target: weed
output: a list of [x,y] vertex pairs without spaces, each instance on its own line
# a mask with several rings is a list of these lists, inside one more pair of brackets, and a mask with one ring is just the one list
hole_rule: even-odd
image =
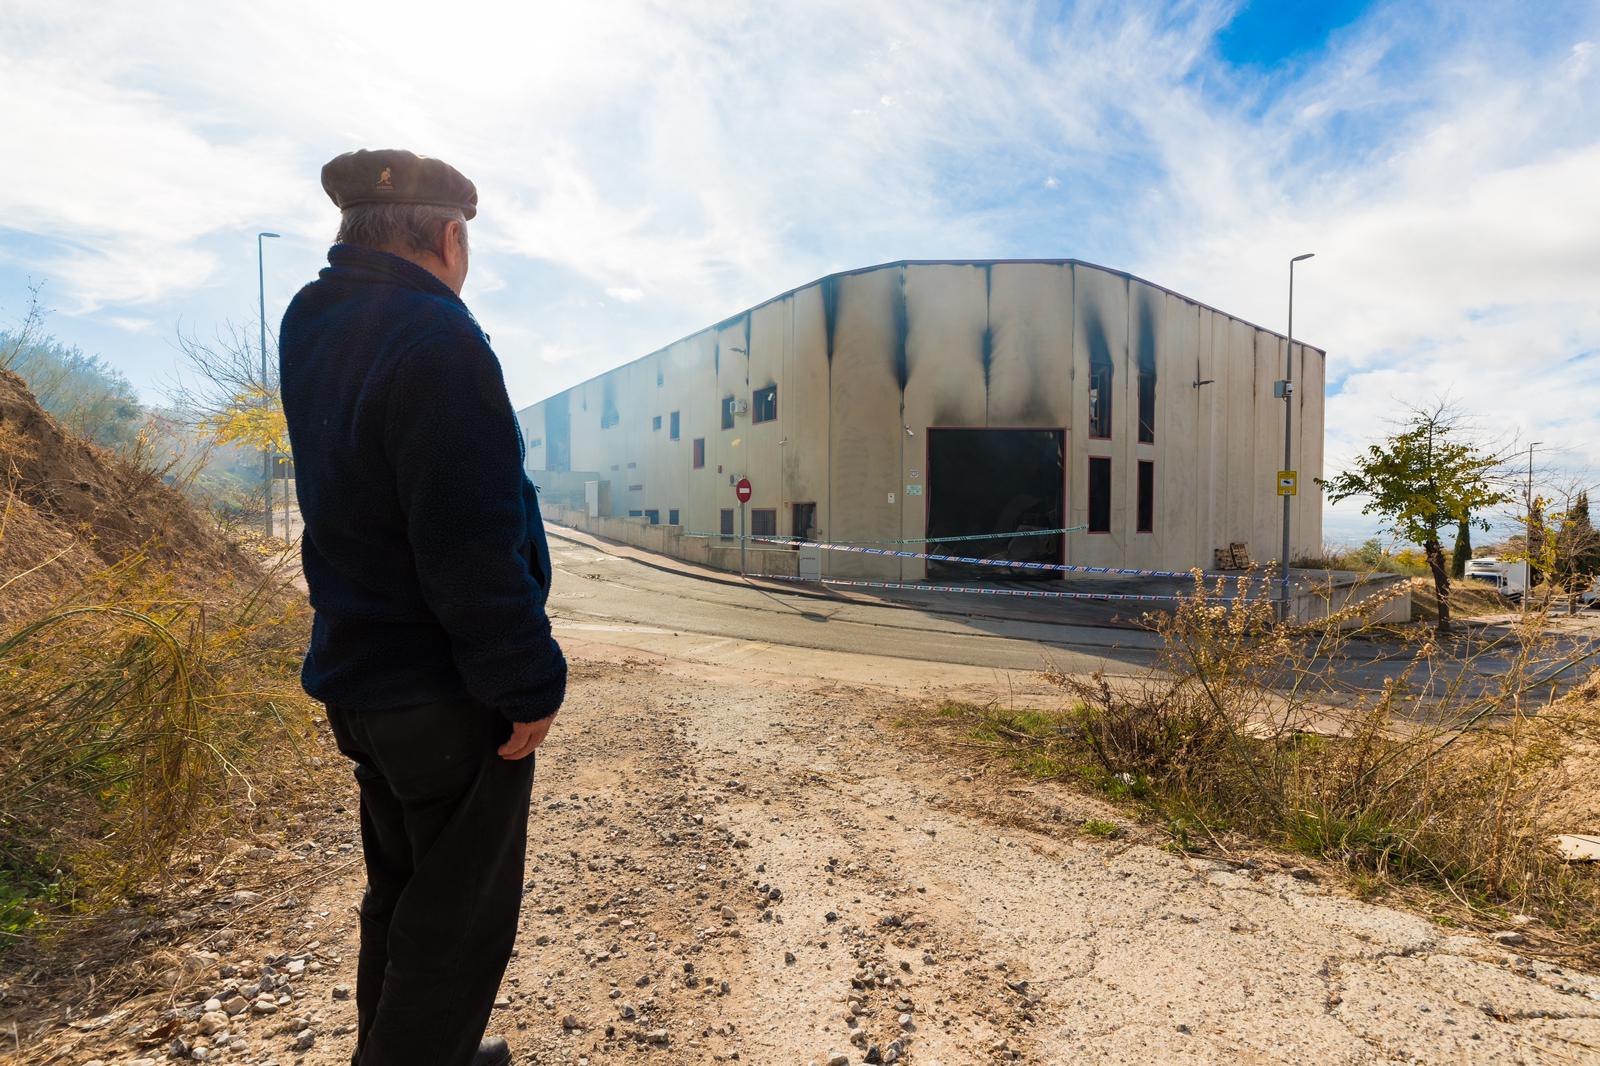
[[1600,875],[1562,861],[1550,843],[1561,827],[1551,812],[1569,773],[1574,742],[1600,734],[1600,716],[1589,701],[1556,699],[1551,682],[1583,666],[1578,655],[1565,660],[1547,643],[1540,615],[1460,657],[1429,639],[1414,645],[1399,670],[1377,689],[1348,686],[1338,668],[1351,636],[1343,630],[1377,603],[1348,608],[1311,627],[1279,624],[1266,597],[1254,596],[1248,576],[1230,587],[1199,582],[1171,615],[1148,620],[1164,636],[1167,652],[1160,669],[1135,680],[1047,674],[1066,696],[1060,710],[975,708],[941,713],[964,722],[970,736],[1028,773],[1077,781],[1131,807],[1165,830],[1174,851],[1219,842],[1218,834],[1240,834],[1346,868],[1360,894],[1375,895],[1401,884],[1439,892],[1483,922],[1507,910],[1538,915],[1570,941],[1600,953]]
[[1081,828],[1086,834],[1104,839],[1116,839],[1122,835],[1122,830],[1116,823],[1096,818],[1089,818],[1084,821]]
[[185,840],[247,811],[255,780],[277,774],[309,726],[308,706],[295,683],[301,629],[299,611],[274,586],[282,577],[259,576],[252,582],[221,576],[211,586],[180,589],[173,574],[137,556],[95,575],[62,603],[0,634],[0,870],[0,926],[13,934],[46,921],[69,903],[75,913],[93,912],[164,876],[170,859]]

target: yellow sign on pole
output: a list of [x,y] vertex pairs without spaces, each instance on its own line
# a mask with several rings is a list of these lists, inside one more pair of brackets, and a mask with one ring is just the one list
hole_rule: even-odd
[[1297,484],[1298,478],[1297,471],[1291,470],[1279,470],[1277,476],[1277,495],[1282,496],[1297,496]]

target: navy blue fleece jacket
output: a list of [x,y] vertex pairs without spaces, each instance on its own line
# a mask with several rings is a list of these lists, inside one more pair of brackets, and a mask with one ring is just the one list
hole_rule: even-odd
[[514,721],[533,721],[556,713],[564,694],[567,667],[544,611],[552,570],[534,488],[524,474],[522,439],[494,352],[464,303],[431,273],[403,259],[363,247],[339,243],[328,252],[329,266],[295,296],[282,321],[280,344],[282,395],[296,467],[297,496],[305,524],[302,564],[316,618],[301,677],[307,693],[328,705],[374,710],[470,696]]

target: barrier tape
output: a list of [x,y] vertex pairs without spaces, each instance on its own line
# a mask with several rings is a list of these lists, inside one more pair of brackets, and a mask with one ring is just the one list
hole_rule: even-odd
[[[892,540],[850,541],[832,542],[839,545],[858,546],[949,543],[984,540],[998,540],[1025,537],[1051,536],[1087,530],[1086,525],[1056,529],[1019,531],[1019,532]],[[765,536],[694,532],[680,534],[685,537],[731,540],[758,540],[764,542],[777,542],[789,545],[807,546],[811,543],[799,537],[774,535]]]
[[[937,585],[905,582],[884,582],[865,580],[823,578],[817,581],[785,575],[749,575],[760,580],[778,580],[813,583],[826,585],[946,593],[953,593],[1030,598],[1063,599],[1109,601],[1176,601],[1186,598],[1178,595],[1073,592]],[[1227,597],[1224,602],[1230,602],[1235,598]]]
[[[755,542],[769,542],[890,558],[915,559],[1025,570],[1150,578],[1190,578],[1194,572],[1092,566],[1072,564],[1004,560],[907,551],[839,543],[785,540],[774,537],[750,537]],[[1231,579],[1241,575],[1202,573],[1202,578],[1213,579],[1218,578]]]

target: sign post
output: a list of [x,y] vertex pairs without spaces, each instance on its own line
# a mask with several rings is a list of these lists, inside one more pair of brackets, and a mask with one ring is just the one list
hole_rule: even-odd
[[747,552],[746,505],[752,496],[752,485],[748,478],[741,477],[736,484],[736,496],[740,505],[740,528],[741,576],[745,576],[747,571]]

